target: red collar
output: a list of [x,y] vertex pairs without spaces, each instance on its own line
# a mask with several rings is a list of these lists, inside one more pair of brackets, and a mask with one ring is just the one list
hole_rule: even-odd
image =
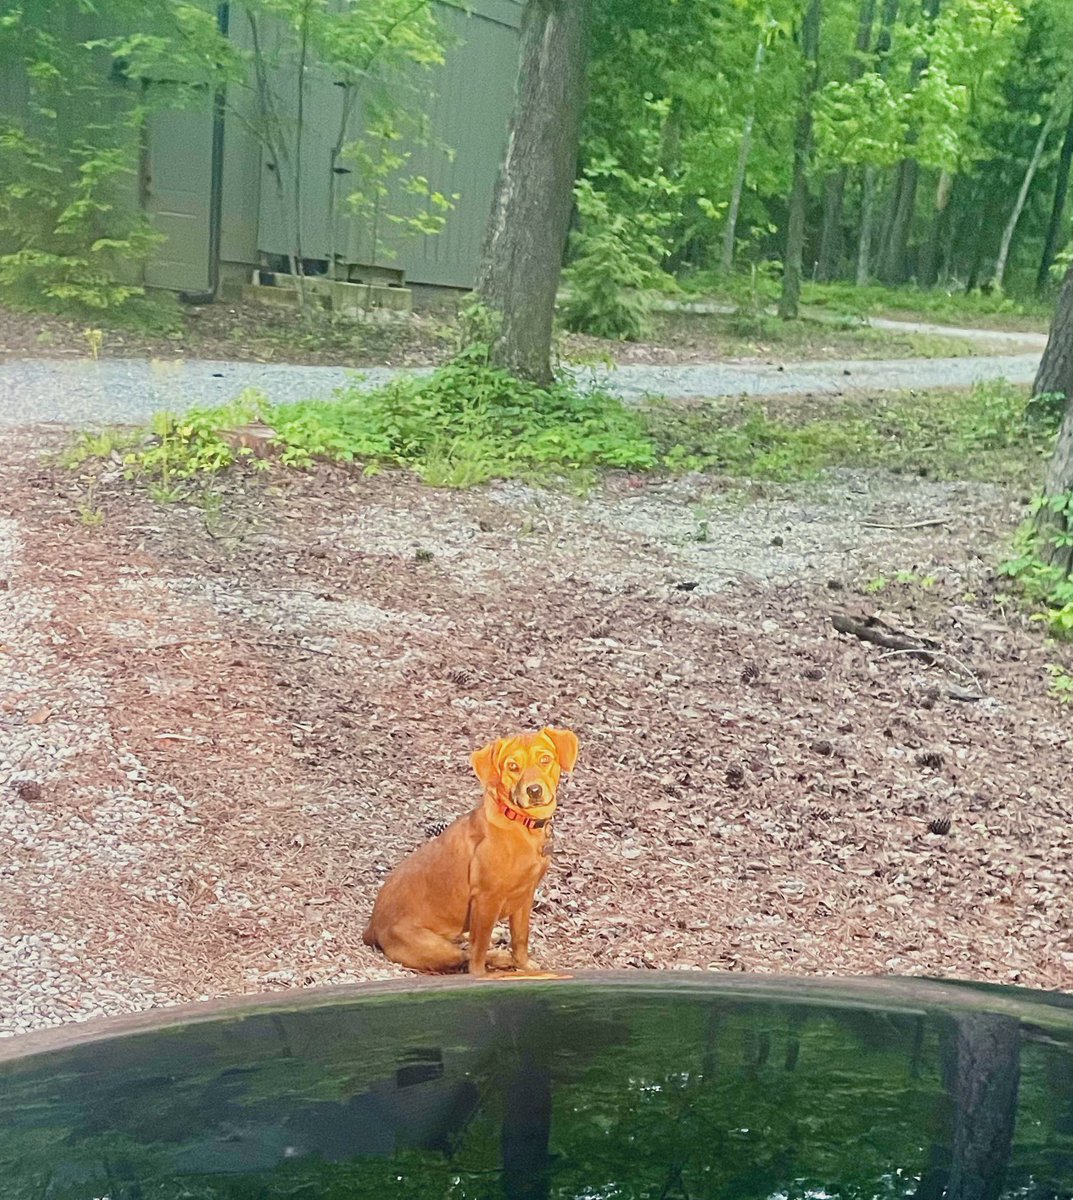
[[520,810],[508,804],[496,795],[496,803],[501,812],[508,820],[522,824],[526,829],[539,829],[543,828],[551,823],[553,816],[549,816],[545,818],[533,818],[528,816]]

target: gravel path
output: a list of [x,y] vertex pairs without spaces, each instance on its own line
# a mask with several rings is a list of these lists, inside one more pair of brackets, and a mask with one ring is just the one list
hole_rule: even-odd
[[[0,427],[49,422],[83,425],[97,423],[138,423],[160,410],[182,411],[188,407],[226,403],[247,388],[260,388],[276,402],[325,396],[353,375],[342,368],[201,361],[80,360],[29,359],[0,363]],[[652,393],[674,398],[751,395],[836,394],[850,389],[868,391],[967,386],[981,380],[1004,378],[1017,383],[1032,382],[1040,357],[1036,352],[1015,355],[967,358],[795,363],[730,362],[682,366],[624,365],[596,374],[599,381],[629,401]],[[371,368],[360,373],[370,385],[380,384],[401,373],[392,368]]]

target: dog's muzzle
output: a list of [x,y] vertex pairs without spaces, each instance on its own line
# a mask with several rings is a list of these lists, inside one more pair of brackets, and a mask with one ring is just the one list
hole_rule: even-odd
[[543,784],[539,782],[519,782],[513,790],[511,799],[515,806],[522,809],[542,806],[551,802],[555,794]]

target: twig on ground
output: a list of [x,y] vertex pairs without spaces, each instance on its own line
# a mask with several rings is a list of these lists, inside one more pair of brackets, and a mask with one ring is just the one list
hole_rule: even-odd
[[[965,693],[963,689],[958,689],[958,695],[950,693],[952,698],[966,700],[983,698],[986,693],[978,678],[968,666],[955,656],[947,652],[939,650],[934,650],[929,652],[933,658],[946,660],[954,664],[975,686],[977,694]],[[913,653],[912,651],[894,649],[881,656],[881,660],[903,654]]]
[[836,612],[831,615],[832,624],[837,631],[870,642],[888,650],[915,655],[931,662],[938,649],[938,645],[928,639],[912,638],[894,629],[876,617],[868,617],[864,622],[856,620],[845,613]]
[[912,530],[945,525],[949,523],[950,518],[944,517],[938,517],[903,523],[888,523],[872,521],[864,521],[860,523],[865,527],[897,531],[902,530]]

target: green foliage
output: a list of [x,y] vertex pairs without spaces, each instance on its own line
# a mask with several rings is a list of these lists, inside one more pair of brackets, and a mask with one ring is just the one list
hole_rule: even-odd
[[654,218],[639,213],[632,218],[613,211],[607,195],[597,190],[590,176],[580,180],[574,192],[582,229],[574,236],[573,261],[563,276],[570,293],[561,310],[562,321],[571,330],[613,340],[639,340],[646,332],[650,303],[645,290],[659,281],[659,264],[665,249]]
[[[143,261],[154,241],[144,220],[123,204],[123,192],[131,190],[141,103],[109,83],[100,56],[63,34],[64,22],[56,7],[33,4],[11,11],[0,28],[0,70],[21,81],[26,93],[25,114],[0,116],[0,287],[11,302],[26,307],[91,311],[121,307],[141,292],[136,276],[122,268]],[[79,123],[85,110],[101,114],[92,126]]]
[[654,405],[647,414],[652,435],[666,464],[675,470],[709,470],[732,476],[787,481],[812,478],[825,469],[841,466],[876,468],[955,479],[978,478],[990,481],[1021,481],[1037,468],[1050,443],[1050,431],[1026,420],[1024,393],[1005,384],[980,384],[970,392],[950,395],[916,395],[864,402],[843,402],[822,407],[822,415],[790,415],[782,406],[774,416],[770,406],[755,402],[730,408],[685,409],[680,406]]
[[1016,300],[1000,292],[975,290],[967,293],[962,289],[945,288],[927,289],[908,286],[896,288],[875,286],[858,287],[845,283],[825,283],[805,282],[802,291],[802,304],[854,315],[877,315],[885,313],[904,313],[957,323],[967,324],[996,317],[1025,319],[1025,323],[1035,326],[1048,321],[1051,315],[1051,305],[1037,300]]
[[1030,519],[1019,532],[1014,556],[999,567],[1001,573],[1018,581],[1025,599],[1037,609],[1036,618],[1046,623],[1055,636],[1065,639],[1073,639],[1073,577],[1063,568],[1054,564],[1052,551],[1059,551],[1068,563],[1068,554],[1073,548],[1073,492],[1038,497],[1032,502]]
[[1059,664],[1051,663],[1047,668],[1049,679],[1048,691],[1055,699],[1064,704],[1073,704],[1073,676]]
[[[579,391],[562,382],[547,390],[520,381],[488,365],[480,351],[472,351],[424,378],[405,378],[373,391],[341,389],[332,400],[273,405],[257,392],[246,393],[230,406],[156,417],[151,427],[122,457],[128,469],[164,483],[212,474],[244,461],[261,470],[269,464],[240,443],[242,428],[252,423],[270,427],[275,451],[285,466],[304,467],[317,461],[364,462],[368,471],[385,464],[410,468],[432,486],[467,486],[495,478],[562,475],[594,468],[648,469],[657,464],[642,418],[605,393]],[[97,435],[81,439],[67,458],[72,467],[94,457],[110,457],[119,449],[114,441]]]
[[[413,75],[444,60],[433,4],[401,0],[338,4],[325,0],[256,0],[243,8],[254,36],[248,50],[217,32],[215,5],[196,0],[110,0],[102,6],[74,0],[22,0],[0,18],[0,72],[11,82],[10,95],[23,98],[0,118],[0,286],[7,300],[20,306],[138,316],[142,269],[157,241],[139,204],[136,176],[143,130],[152,111],[204,105],[219,85],[230,85],[229,95],[253,92],[254,114],[236,112],[235,119],[256,136],[273,162],[284,218],[291,229],[296,261],[300,260],[301,144],[307,121],[297,119],[307,98],[308,70],[315,63],[337,81],[343,92],[338,140],[333,150],[331,213],[344,203],[363,224],[375,260],[382,224],[424,237],[438,232],[453,202],[409,166],[413,146],[430,144],[419,118],[428,90]],[[358,143],[348,144],[350,120],[360,103],[365,133]],[[349,178],[348,191],[337,196],[339,172]]]

